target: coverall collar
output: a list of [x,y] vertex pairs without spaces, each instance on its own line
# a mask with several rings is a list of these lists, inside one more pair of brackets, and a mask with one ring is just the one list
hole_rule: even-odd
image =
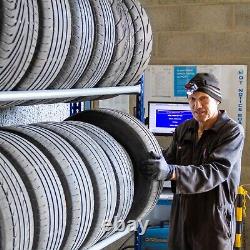
[[[228,122],[229,120],[230,119],[225,110],[220,110],[219,113],[218,118],[213,127],[209,128],[208,130],[215,132],[215,133],[218,132],[221,127],[225,125],[224,124]],[[188,141],[190,140],[191,142],[192,138],[192,134],[198,129],[198,122],[194,119],[192,119],[189,128],[188,127],[189,132],[184,135],[184,139]]]
[[215,132],[218,132],[221,127],[227,122],[230,120],[230,119],[225,110],[220,110],[218,116],[218,118],[213,127],[212,127],[209,129]]
[[[219,132],[218,131],[225,123],[229,121],[229,119],[230,119],[225,110],[220,110],[218,115],[218,119],[217,120],[213,126],[214,127],[212,127],[207,130],[211,130],[215,132]],[[189,129],[191,133],[197,130],[198,128],[198,122],[194,119],[192,119],[192,121],[190,125]],[[191,139],[191,137],[192,136],[188,135],[186,137]]]

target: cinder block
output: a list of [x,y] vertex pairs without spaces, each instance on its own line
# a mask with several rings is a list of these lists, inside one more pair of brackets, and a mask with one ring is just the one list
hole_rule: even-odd
[[228,30],[232,29],[233,19],[233,5],[189,5],[187,6],[183,6],[183,29],[193,31],[221,31]]
[[140,0],[140,4],[141,3],[143,7],[155,5],[158,5],[159,4],[159,0]]
[[[250,176],[249,171],[248,171],[250,167],[249,165],[245,165],[243,164],[242,170],[242,174],[241,183],[249,183]],[[249,155],[248,158],[247,156],[248,160],[250,160],[250,159]],[[249,161],[247,162],[249,163]],[[247,247],[246,249],[248,249]],[[250,230],[250,227],[249,228]]]
[[227,57],[235,58],[246,57],[250,57],[250,33],[242,32],[215,32],[211,33],[207,33],[206,35],[207,39],[207,49],[208,57],[212,57],[216,58]]
[[153,45],[151,54],[151,58],[152,56],[156,56],[157,55],[158,47],[158,43],[159,41],[158,36],[158,32],[155,32],[153,29]]
[[180,2],[177,0],[159,0],[159,3],[162,5],[172,5],[177,4]]
[[[202,57],[195,57],[189,58],[191,57],[179,58],[174,58],[162,57],[156,56],[158,57],[152,57],[150,64],[155,65],[205,65],[218,64],[216,63],[211,63],[209,59]],[[221,63],[224,64],[228,64],[226,63]]]
[[231,57],[230,55],[223,57],[214,57],[210,55],[209,54],[205,64],[212,65],[244,65],[248,65],[250,61],[250,58],[244,58],[237,56],[239,57]]
[[181,28],[181,7],[179,6],[166,6],[162,7],[148,7],[146,10],[149,17],[152,25],[152,29],[155,31],[169,31],[180,30]]
[[178,4],[182,5],[193,4],[193,5],[198,4],[221,4],[221,3],[225,4],[232,3],[249,3],[249,0],[159,0],[159,3],[163,5],[169,5]]
[[152,56],[150,61],[150,65],[169,65],[169,62],[167,58],[160,57],[156,56]]
[[185,32],[163,32],[165,33],[160,33],[159,38],[159,45],[157,57],[158,56],[170,58],[177,58],[181,60],[186,57],[190,58],[199,57],[203,57],[206,53],[206,47],[204,35],[203,33]]
[[250,3],[246,4],[237,4],[235,7],[235,29],[238,30],[250,30]]
[[159,0],[160,4],[165,5],[170,5],[177,4],[181,5],[194,4],[201,4],[205,3],[205,4],[209,3],[213,3],[213,4],[218,2],[218,0]]

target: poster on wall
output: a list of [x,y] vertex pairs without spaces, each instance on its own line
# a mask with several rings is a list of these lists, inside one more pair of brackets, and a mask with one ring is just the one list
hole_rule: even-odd
[[[219,108],[221,109],[225,109],[230,116],[236,121],[245,127],[246,123],[246,112],[247,78],[247,65],[150,65],[145,72],[145,107],[147,107],[148,101],[171,102],[187,102],[187,99],[184,86],[186,82],[192,78],[196,73],[205,72],[214,74],[219,81],[222,93],[222,102]],[[146,114],[147,117],[147,108],[145,108]]]
[[179,97],[185,97],[186,95],[185,87],[184,89],[183,87],[197,72],[197,66],[174,66],[174,96]]

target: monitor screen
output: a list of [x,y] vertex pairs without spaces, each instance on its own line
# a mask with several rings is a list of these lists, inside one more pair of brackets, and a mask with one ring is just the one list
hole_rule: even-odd
[[172,134],[177,126],[185,121],[185,120],[190,119],[193,117],[188,103],[172,102],[149,102],[149,108],[148,112],[149,118],[149,129],[152,133],[157,134],[165,134],[172,135]]

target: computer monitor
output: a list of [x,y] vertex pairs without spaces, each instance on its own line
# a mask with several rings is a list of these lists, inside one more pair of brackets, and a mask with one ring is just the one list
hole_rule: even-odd
[[185,120],[190,119],[193,117],[188,103],[178,102],[149,102],[148,105],[149,126],[149,130],[156,135],[172,135],[174,131],[177,126],[185,121]]

